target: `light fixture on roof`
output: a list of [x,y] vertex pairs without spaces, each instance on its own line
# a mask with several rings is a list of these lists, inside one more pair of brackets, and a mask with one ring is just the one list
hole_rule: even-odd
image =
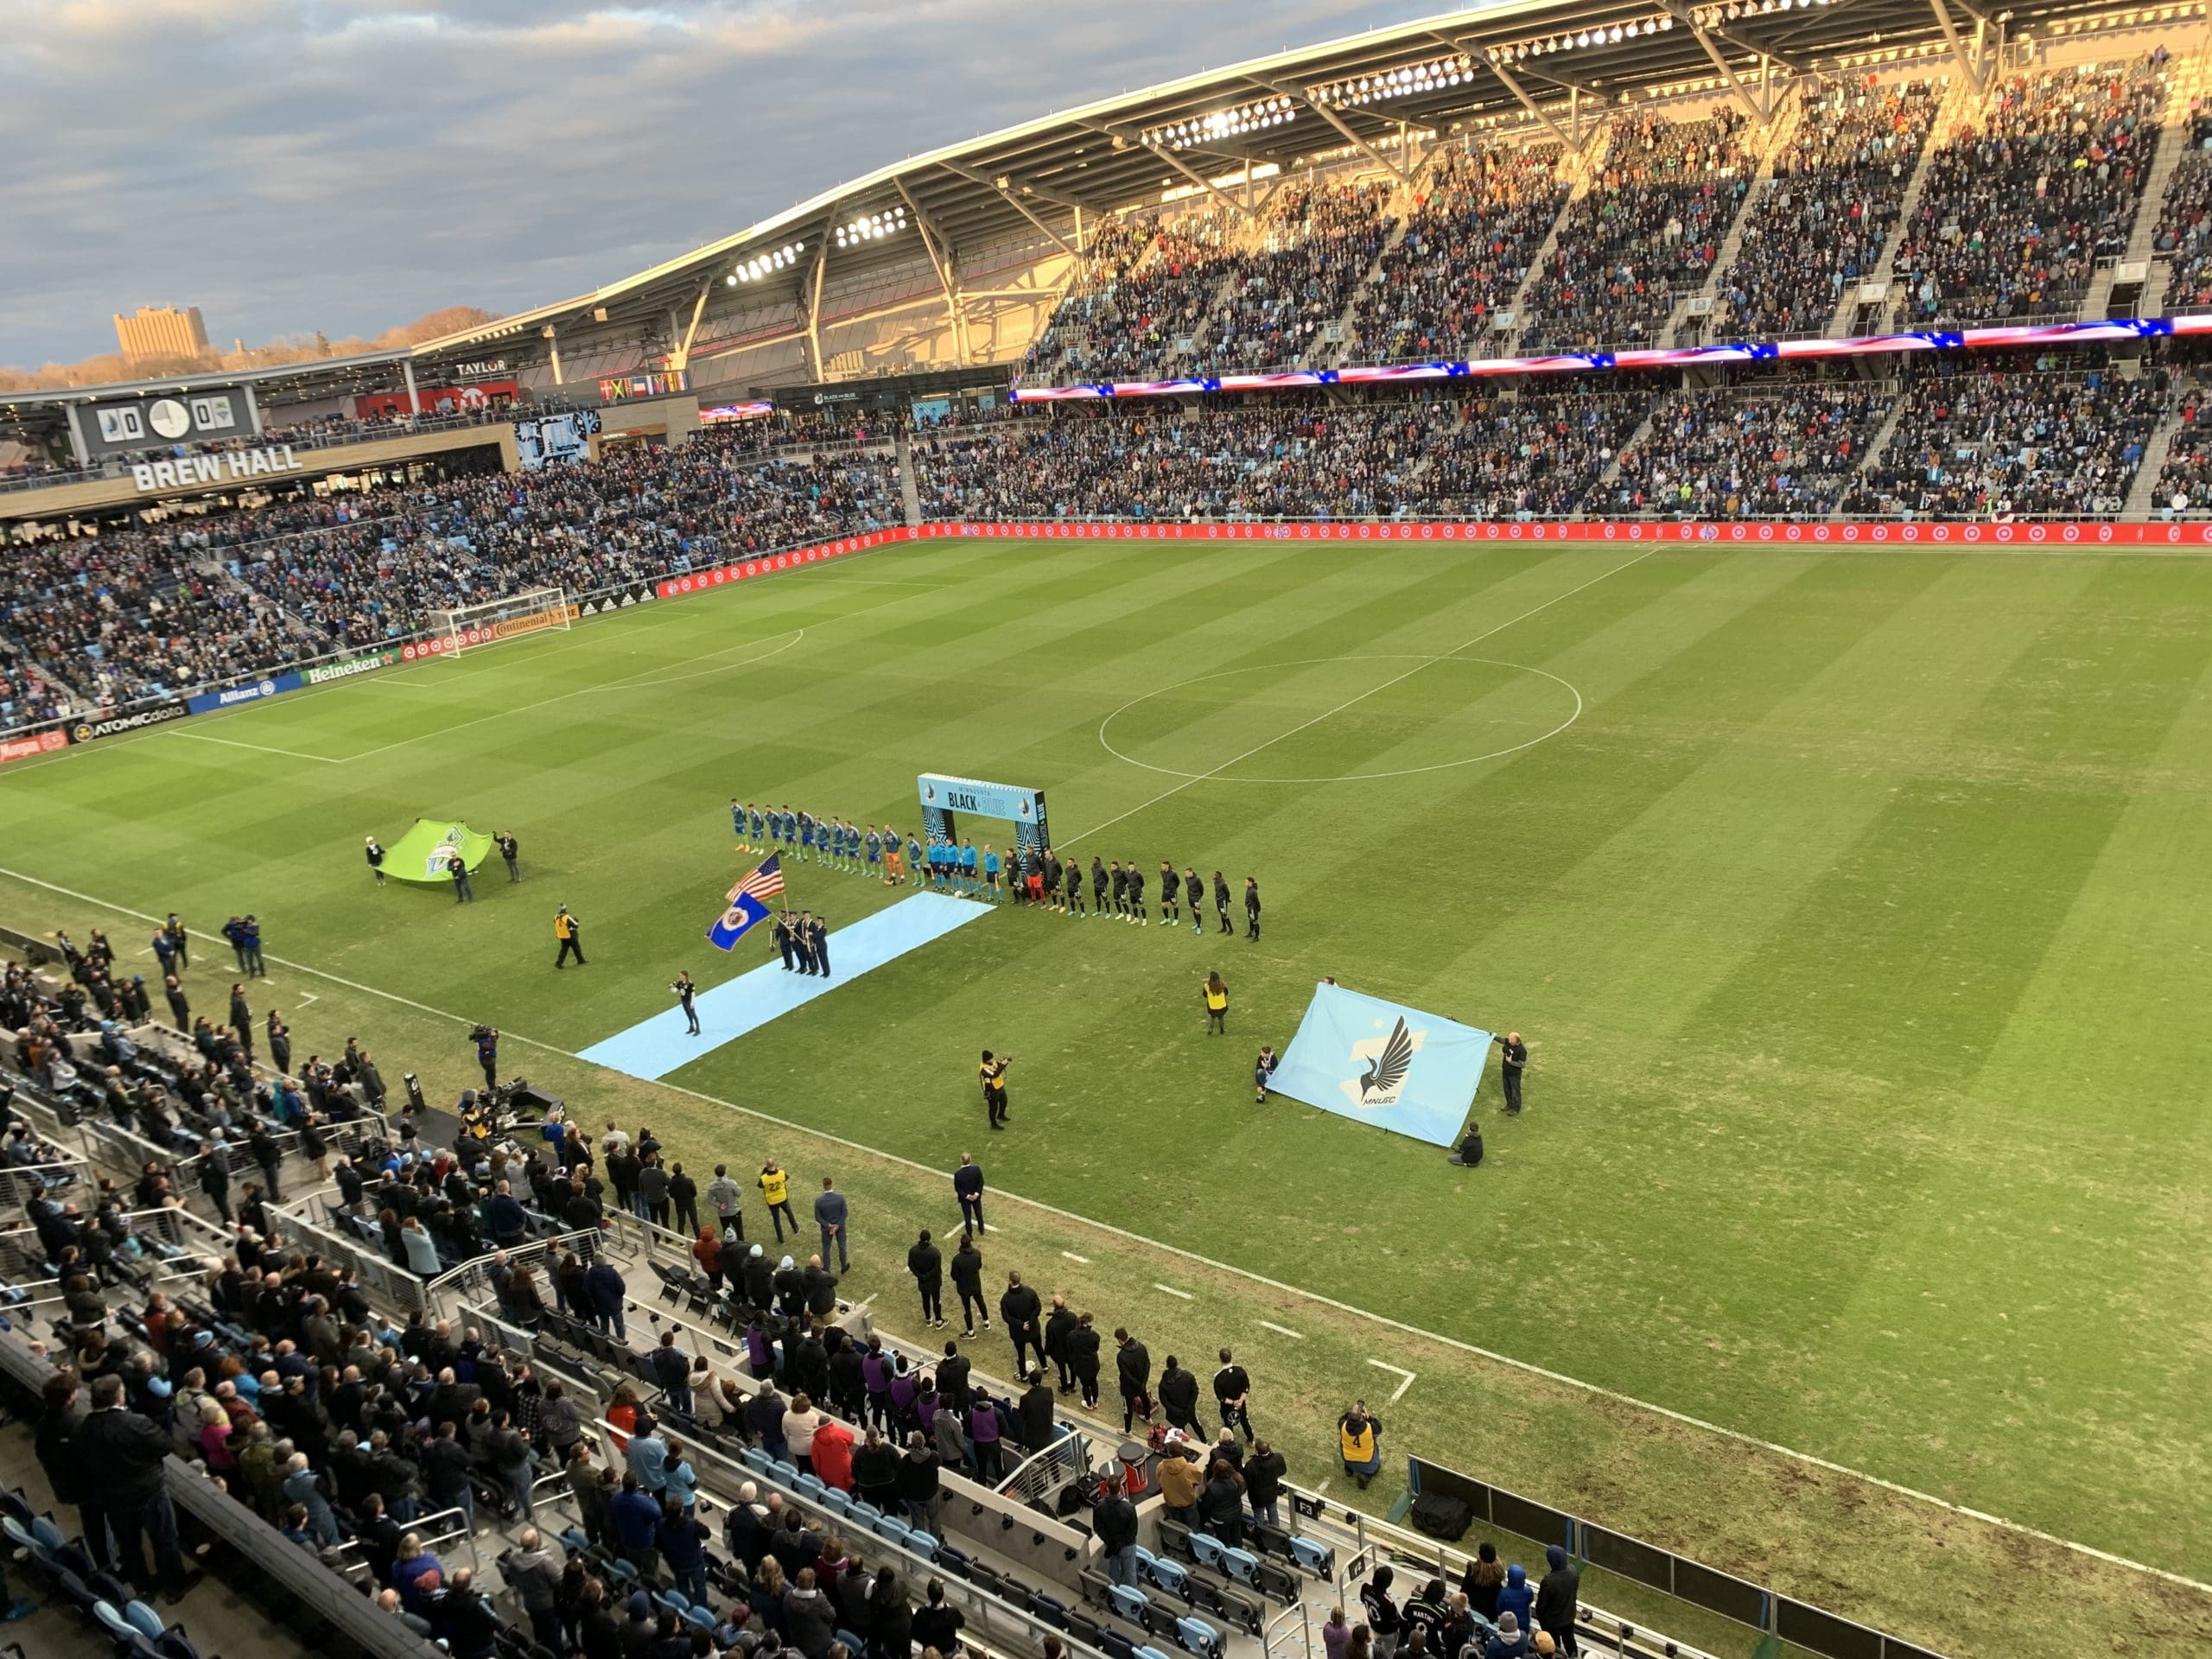
[[795,241],[774,249],[766,251],[739,264],[726,279],[726,285],[753,282],[795,264],[804,250],[804,241]]
[[1291,100],[1287,96],[1273,96],[1151,128],[1141,135],[1141,142],[1149,148],[1179,149],[1215,140],[1268,130],[1291,122],[1296,114]]
[[902,205],[890,209],[868,213],[836,228],[835,233],[837,245],[842,248],[894,235],[906,227],[907,209]]

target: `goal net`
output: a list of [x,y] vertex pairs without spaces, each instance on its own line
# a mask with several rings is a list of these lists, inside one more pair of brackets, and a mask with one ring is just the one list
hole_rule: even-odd
[[429,613],[428,649],[434,654],[457,654],[468,649],[545,631],[570,629],[576,613],[562,588],[550,587],[530,589],[486,604]]

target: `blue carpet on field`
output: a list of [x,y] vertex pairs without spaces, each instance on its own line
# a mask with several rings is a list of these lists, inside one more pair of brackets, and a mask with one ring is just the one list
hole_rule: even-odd
[[702,1034],[690,1036],[681,1007],[676,1006],[591,1046],[580,1058],[645,1080],[655,1080],[870,971],[989,913],[991,906],[946,895],[919,893],[829,935],[830,977],[810,976],[783,968],[780,957],[696,995],[696,1003]]

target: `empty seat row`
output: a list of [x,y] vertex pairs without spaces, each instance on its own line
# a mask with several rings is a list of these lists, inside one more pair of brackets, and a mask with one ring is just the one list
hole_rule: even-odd
[[[1161,1545],[1170,1554],[1218,1576],[1227,1586],[1244,1586],[1259,1592],[1262,1595],[1286,1604],[1297,1600],[1300,1593],[1300,1581],[1295,1573],[1274,1559],[1264,1560],[1243,1548],[1226,1545],[1216,1538],[1162,1516],[1159,1523]],[[1194,1590],[1208,1581],[1192,1573],[1188,1579]],[[1249,1623],[1249,1628],[1258,1630],[1258,1623]]]
[[[1183,1611],[1154,1598],[1140,1586],[1115,1584],[1096,1569],[1085,1568],[1079,1576],[1084,1599],[1149,1635],[1166,1637],[1184,1651],[1207,1659],[1221,1659],[1226,1649],[1226,1636],[1221,1629],[1191,1612]],[[1256,1621],[1245,1628],[1257,1635],[1261,1627]],[[1139,1648],[1140,1655],[1154,1650]],[[1147,1556],[1140,1550],[1140,1565]]]

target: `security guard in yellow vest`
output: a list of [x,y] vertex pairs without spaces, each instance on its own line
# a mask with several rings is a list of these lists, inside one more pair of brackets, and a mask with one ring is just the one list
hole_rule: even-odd
[[560,946],[556,963],[556,969],[563,968],[571,953],[579,965],[584,965],[586,959],[581,949],[580,925],[564,904],[557,907],[554,930]]

